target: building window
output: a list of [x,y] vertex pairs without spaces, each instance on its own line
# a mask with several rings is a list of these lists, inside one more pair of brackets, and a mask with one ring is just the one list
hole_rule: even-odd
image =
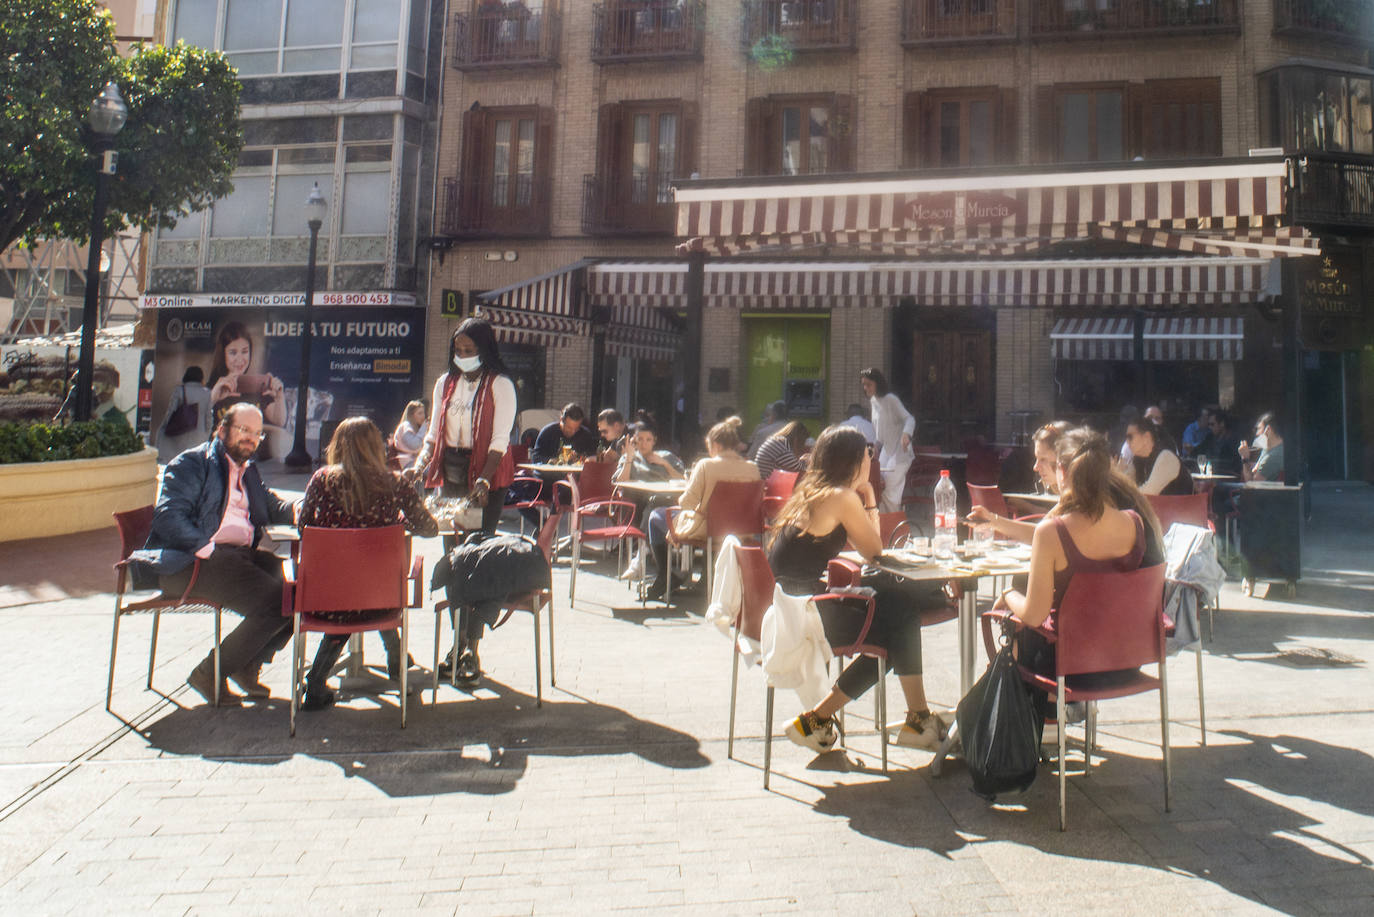
[[1374,155],[1374,109],[1372,105],[1371,76],[1303,66],[1285,66],[1260,75],[1261,135],[1268,145],[1279,146],[1293,152],[1323,152]]
[[817,174],[854,171],[855,165],[855,137],[853,96],[838,94],[818,96],[775,96],[752,99],[746,104],[746,171],[750,174],[779,174],[786,175]]
[[535,120],[533,116],[525,117],[498,117],[492,122],[493,142],[491,154],[491,170],[490,205],[495,208],[509,208],[530,205],[534,168]]
[[1057,131],[1057,157],[1060,162],[1086,162],[1119,161],[1125,158],[1126,143],[1124,109],[1124,88],[1117,86],[1073,88],[1057,90],[1055,101],[1055,123]]
[[540,235],[548,233],[552,162],[552,110],[530,106],[515,108],[477,108],[464,113],[460,175],[446,180],[443,232],[456,236],[478,234]]
[[1142,134],[1145,140],[1145,155],[1147,159],[1176,159],[1220,156],[1222,152],[1220,124],[1220,79],[1179,79],[1145,81],[1145,122]]
[[1016,163],[1017,159],[1016,114],[1016,91],[986,87],[974,89],[940,90],[908,93],[904,100],[903,165],[907,167],[939,168],[981,166]]
[[598,114],[597,172],[584,178],[583,229],[594,233],[629,229],[669,233],[673,227],[672,180],[691,176],[696,171],[696,105],[676,100],[613,103],[603,105]]

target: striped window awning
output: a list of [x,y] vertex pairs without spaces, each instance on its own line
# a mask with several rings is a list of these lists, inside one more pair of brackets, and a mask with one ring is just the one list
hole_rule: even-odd
[[875,253],[926,255],[953,251],[1014,256],[1067,240],[1110,239],[1201,254],[1249,257],[1301,256],[1320,253],[1319,244],[1305,229],[1288,224],[1288,160],[1281,155],[1173,166],[1129,163],[1094,171],[1037,172],[1001,169],[908,175],[898,174],[689,181],[675,184],[679,251],[724,255],[844,247]]
[[499,340],[509,343],[518,343],[542,346],[561,346],[573,338],[588,334],[589,326],[579,307],[579,285],[583,282],[578,272],[586,268],[591,262],[585,259],[554,271],[514,284],[486,292],[477,297],[475,314],[490,321]]
[[1050,334],[1053,357],[1057,359],[1076,360],[1132,360],[1134,348],[1134,326],[1132,317],[1117,318],[1090,318],[1060,319],[1053,327]]
[[680,343],[677,322],[662,309],[643,305],[613,305],[611,322],[607,328],[606,349],[608,354],[638,359],[659,360],[674,360],[677,356]]
[[1154,361],[1233,361],[1242,359],[1244,334],[1243,319],[1239,317],[1182,317],[1178,318],[1148,318],[1144,320],[1143,335],[1144,359]]
[[[1163,308],[1249,304],[1264,295],[1271,258],[1170,257],[1024,261],[878,262],[720,261],[704,265],[704,304],[708,307],[805,310],[893,305],[898,298],[912,297],[920,304],[941,306]],[[659,262],[602,262],[587,269],[590,300],[599,305],[685,308],[687,265],[680,261]]]

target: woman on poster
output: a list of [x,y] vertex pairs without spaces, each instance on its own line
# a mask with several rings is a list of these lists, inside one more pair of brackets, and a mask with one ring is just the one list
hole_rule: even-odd
[[263,414],[265,423],[280,427],[284,426],[286,415],[282,381],[271,373],[250,374],[256,347],[247,326],[239,321],[229,321],[216,334],[214,359],[208,384],[216,424],[225,409],[234,403],[248,402],[258,406]]

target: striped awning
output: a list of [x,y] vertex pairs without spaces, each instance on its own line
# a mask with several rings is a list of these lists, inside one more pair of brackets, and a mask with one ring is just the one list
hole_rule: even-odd
[[586,335],[589,325],[581,313],[579,285],[582,281],[577,272],[592,263],[585,259],[554,271],[478,295],[474,314],[491,322],[499,340],[511,343],[521,343],[545,346],[560,346],[572,338]]
[[1088,360],[1132,360],[1134,348],[1134,326],[1132,317],[1118,318],[1060,319],[1053,327],[1050,334],[1053,357],[1057,359]]
[[[1172,257],[1062,260],[1052,261],[865,262],[735,261],[707,262],[704,277],[704,304],[709,307],[804,310],[893,305],[897,298],[912,297],[920,304],[953,306],[1161,308],[1249,304],[1264,294],[1269,258]],[[600,305],[684,308],[687,265],[680,261],[661,262],[603,262],[588,268],[588,291],[593,302]]]
[[650,306],[618,304],[612,306],[611,321],[607,329],[606,349],[609,354],[639,359],[660,360],[674,360],[678,355],[680,340],[677,322],[663,309]]
[[803,176],[773,179],[687,181],[676,187],[678,251],[725,255],[836,246],[916,255],[960,250],[1012,256],[1067,240],[1122,239],[1142,245],[1207,254],[1249,257],[1298,256],[1320,252],[1315,238],[1287,222],[1288,161],[1280,155],[1175,166],[1125,164],[1096,171],[1035,172],[1003,169],[910,175]]
[[1143,335],[1144,356],[1146,360],[1163,361],[1189,360],[1194,361],[1232,361],[1242,359],[1244,334],[1243,319],[1239,317],[1182,317],[1178,318],[1148,318],[1144,320]]

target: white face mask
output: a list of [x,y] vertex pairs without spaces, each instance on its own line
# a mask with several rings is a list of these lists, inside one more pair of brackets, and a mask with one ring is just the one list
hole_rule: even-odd
[[481,357],[479,356],[464,357],[456,356],[453,359],[453,364],[460,372],[467,373],[473,372],[477,370],[481,367]]

